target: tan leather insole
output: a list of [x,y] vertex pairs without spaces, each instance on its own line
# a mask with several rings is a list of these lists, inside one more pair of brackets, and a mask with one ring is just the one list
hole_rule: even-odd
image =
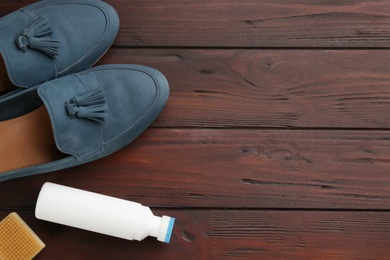
[[9,79],[6,69],[6,67],[2,57],[1,58],[1,54],[0,57],[0,92],[7,91],[11,90],[16,88],[11,82]]
[[5,121],[0,122],[0,173],[24,168],[60,159],[65,156],[56,147],[49,116],[46,107],[42,106],[37,109],[20,117]]

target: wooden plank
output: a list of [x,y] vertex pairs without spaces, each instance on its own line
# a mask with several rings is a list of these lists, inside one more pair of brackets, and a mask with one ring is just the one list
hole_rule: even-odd
[[[314,47],[328,48],[339,47],[388,48],[390,38],[390,0],[327,1],[313,0],[296,1],[286,0],[268,0],[264,1],[240,0],[188,1],[173,0],[169,1],[147,0],[130,1],[126,0],[106,0],[118,11],[121,21],[120,33],[115,44],[117,46],[151,46],[216,47]],[[29,0],[22,1],[2,1],[0,11],[1,17],[19,8],[37,1]]]
[[[390,259],[390,212],[358,212],[296,211],[267,211],[255,210],[251,211],[177,210],[168,211],[164,210],[153,211],[157,214],[174,215],[177,219],[170,244],[163,244],[154,238],[149,238],[141,242],[123,240],[42,221],[35,219],[33,211],[17,211],[46,244],[46,248],[35,258],[42,259],[229,259],[252,259],[256,258],[277,259]],[[0,218],[4,217],[12,211],[0,211]]]
[[207,1],[158,1],[150,0],[131,3],[124,1],[115,1],[121,20],[121,32],[117,40],[117,45],[128,46],[175,46],[198,47],[322,47],[388,47],[390,28],[389,1],[355,1],[324,3],[324,1],[292,1],[288,0],[246,1],[232,1],[220,0],[211,2]]
[[171,86],[171,95],[167,107],[155,125],[161,127],[206,127],[210,128],[231,127],[266,127],[333,128],[390,128],[390,79],[389,52],[384,50],[351,50],[347,51],[301,50],[194,50],[172,49],[121,49],[115,48],[110,50],[100,63],[133,63],[151,66],[161,70],[167,77]]
[[1,182],[0,208],[30,208],[34,206],[40,188],[44,182],[49,181],[117,197],[138,201],[154,207],[176,207],[250,208],[373,209],[390,210],[390,137],[388,131],[287,131],[229,130],[209,130],[148,129],[140,138],[124,149],[108,157],[83,166],[52,173],[9,181]]

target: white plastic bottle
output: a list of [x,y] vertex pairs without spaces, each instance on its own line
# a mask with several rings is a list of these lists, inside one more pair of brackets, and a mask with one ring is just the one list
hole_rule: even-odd
[[47,182],[42,187],[37,201],[35,213],[36,218],[56,223],[104,234],[130,240],[142,240],[148,236],[153,236],[162,242],[169,243],[175,219],[171,217],[165,216],[160,217],[154,216],[149,208],[138,203],[81,190]]

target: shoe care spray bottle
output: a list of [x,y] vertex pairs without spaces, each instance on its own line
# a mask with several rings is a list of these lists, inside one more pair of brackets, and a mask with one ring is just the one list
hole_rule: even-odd
[[158,241],[169,243],[175,219],[171,217],[165,216],[160,217],[154,216],[149,208],[138,203],[90,192],[51,183],[45,183],[42,187],[36,205],[35,215],[39,219],[95,232],[130,240],[142,240],[148,236],[157,237]]

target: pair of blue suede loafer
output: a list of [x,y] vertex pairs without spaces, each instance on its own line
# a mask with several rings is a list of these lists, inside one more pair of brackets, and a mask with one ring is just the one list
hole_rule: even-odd
[[28,6],[12,13],[0,19],[0,105],[0,181],[63,169],[86,163],[106,156],[126,146],[150,126],[160,113],[165,105],[169,95],[169,88],[166,78],[157,70],[139,65],[104,65],[91,68],[107,51],[115,39],[119,29],[119,17],[111,6],[100,0],[44,0]]

